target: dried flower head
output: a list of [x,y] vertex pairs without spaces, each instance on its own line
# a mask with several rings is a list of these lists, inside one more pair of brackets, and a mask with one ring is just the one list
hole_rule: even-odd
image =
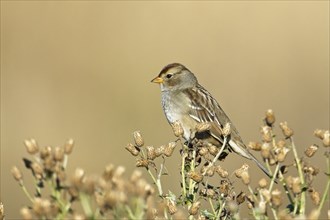
[[234,172],[236,177],[239,178],[243,177],[242,176],[242,174],[243,172],[248,170],[249,166],[249,165],[245,163],[238,169],[234,171],[236,172]]
[[54,154],[54,159],[57,161],[63,161],[64,157],[64,149],[60,147],[55,147]]
[[274,189],[271,194],[271,202],[274,207],[278,208],[282,203],[282,194],[280,190],[276,189]]
[[52,155],[52,148],[50,146],[46,146],[42,148],[41,147],[40,154],[41,159],[44,159]]
[[74,146],[74,140],[70,138],[70,139],[67,140],[64,146],[64,153],[68,155],[71,154]]
[[32,211],[28,208],[27,207],[23,207],[22,209],[21,207],[20,214],[24,220],[29,220],[33,219]]
[[156,157],[158,157],[162,155],[163,153],[164,155],[165,150],[165,146],[163,145],[155,149],[155,153]]
[[281,148],[279,148],[277,152],[276,159],[277,162],[283,162],[285,160],[286,156],[289,151],[289,149],[285,147]]
[[23,176],[20,170],[15,166],[13,168],[12,166],[11,172],[13,176],[16,181],[22,181],[23,177]]
[[137,156],[139,153],[139,149],[134,146],[134,145],[130,143],[124,148],[134,156]]
[[33,173],[36,178],[40,180],[41,179],[42,179],[44,171],[42,167],[39,163],[35,162],[32,162],[31,166]]
[[198,183],[202,181],[203,179],[203,175],[198,172],[194,171],[190,171],[189,173],[188,171],[188,177],[192,179],[193,180]]
[[171,124],[174,134],[176,137],[180,137],[182,136],[184,132],[181,124],[179,121],[175,121],[175,122]]
[[82,186],[85,175],[85,171],[83,169],[79,168],[77,168],[74,173],[73,177],[72,178],[72,183],[75,187],[80,188]]
[[218,147],[216,147],[216,146],[209,143],[208,146],[208,150],[211,155],[216,156],[219,151]]
[[249,148],[255,151],[260,151],[261,149],[261,144],[258,142],[249,142],[248,145]]
[[264,188],[267,187],[268,183],[266,179],[265,178],[261,178],[263,179],[260,179],[258,183],[260,188]]
[[318,206],[320,203],[320,194],[314,189],[310,189],[309,191],[310,197],[314,205]]
[[300,179],[298,178],[300,177],[294,177],[292,180],[292,191],[296,194],[302,193],[301,192],[302,188]]
[[282,129],[283,134],[286,138],[290,138],[294,133],[292,129],[288,127],[288,123],[285,121],[286,122],[282,122],[279,124],[281,129]]
[[246,198],[246,194],[245,193],[241,191],[236,197],[236,201],[237,205],[238,205],[242,204],[245,200]]
[[263,159],[270,159],[271,157],[271,144],[268,142],[264,142],[261,147],[261,155]]
[[271,129],[272,131],[271,127],[267,126],[262,126],[260,131],[262,136],[262,140],[265,142],[271,142],[272,140],[272,134]]
[[325,147],[330,147],[330,134],[329,130],[325,131],[324,134],[323,143]]
[[201,202],[199,201],[195,201],[197,202],[193,202],[193,203],[189,209],[189,214],[192,215],[196,215],[198,212],[200,208],[201,204]]
[[176,142],[171,142],[167,144],[164,149],[164,155],[168,157],[170,157],[172,155],[176,145]]
[[250,183],[250,177],[248,171],[246,170],[247,171],[243,171],[241,174],[241,178],[244,184],[247,185]]
[[304,151],[306,152],[304,152],[307,157],[311,157],[315,154],[318,149],[318,145],[314,144],[310,146]]
[[142,147],[144,144],[144,140],[140,132],[141,131],[135,131],[133,134],[133,136],[135,143],[137,147]]
[[202,147],[198,150],[198,154],[201,156],[204,156],[208,154],[208,148],[204,146]]
[[207,122],[201,122],[203,123],[198,123],[195,128],[197,132],[202,132],[209,131],[211,128],[211,124]]
[[154,160],[157,156],[155,150],[156,149],[152,146],[148,146],[146,147],[147,151],[147,158],[150,160]]
[[314,132],[314,135],[322,140],[324,137],[325,130],[320,129],[316,129]]
[[268,126],[272,126],[273,125],[275,121],[275,117],[274,113],[272,109],[268,109],[265,114],[265,119],[264,119],[266,123]]
[[223,178],[227,178],[229,176],[228,171],[225,170],[219,165],[215,167],[215,172],[219,174],[219,176]]
[[138,159],[136,162],[136,167],[143,167],[148,168],[149,164],[149,161],[146,159]]
[[178,211],[176,206],[175,202],[169,199],[168,199],[166,204],[167,206],[168,211],[170,215],[172,215],[176,213]]
[[230,189],[231,185],[228,181],[229,180],[221,180],[220,182],[219,191],[222,196],[226,196],[230,193],[231,187]]
[[39,151],[39,147],[35,139],[31,139],[29,140],[25,140],[24,143],[26,147],[28,153],[31,154],[35,154]]

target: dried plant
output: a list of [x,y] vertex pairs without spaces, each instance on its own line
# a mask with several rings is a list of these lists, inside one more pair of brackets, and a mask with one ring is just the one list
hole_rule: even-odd
[[[13,176],[32,203],[21,209],[21,214],[24,219],[174,219],[238,219],[243,218],[266,219],[318,219],[322,212],[330,214],[328,197],[330,185],[330,151],[329,130],[316,129],[314,135],[322,142],[312,144],[303,151],[304,155],[299,155],[293,139],[294,133],[287,122],[278,123],[284,137],[275,134],[275,116],[273,110],[267,110],[264,119],[264,123],[261,127],[261,141],[250,142],[248,146],[252,151],[259,152],[272,178],[264,177],[257,181],[251,181],[254,177],[250,167],[246,164],[241,164],[232,172],[228,171],[221,162],[227,157],[226,145],[230,139],[230,124],[226,124],[222,131],[224,142],[220,149],[210,143],[195,139],[189,143],[185,142],[182,136],[183,130],[180,123],[176,122],[172,125],[173,131],[177,139],[158,147],[147,145],[140,131],[133,132],[133,143],[129,143],[125,148],[136,160],[136,167],[146,170],[147,174],[151,177],[152,183],[148,183],[139,169],[133,172],[129,178],[124,177],[125,168],[121,166],[108,165],[101,175],[87,175],[83,169],[76,169],[73,175],[69,178],[67,172],[68,157],[71,153],[74,145],[73,140],[68,140],[63,147],[40,147],[34,139],[26,140],[25,144],[27,151],[34,159],[23,159],[26,168],[31,171],[35,184],[35,193],[31,194],[25,187],[21,171],[16,167],[11,168]],[[177,152],[181,155],[180,168],[180,179],[176,180],[181,187],[177,195],[163,183],[168,173],[166,162],[174,163],[171,157]],[[317,167],[311,164],[311,158],[321,150],[324,151],[325,160],[328,170],[322,171]],[[327,180],[324,185],[323,191],[319,193],[313,184],[319,175],[326,175]],[[211,127],[206,122],[196,126],[196,131],[208,131]],[[240,211],[243,204],[249,208],[250,212],[248,216],[243,216]],[[237,188],[234,183],[240,181],[243,187]],[[312,208],[307,208],[307,204],[313,204]],[[252,184],[257,182],[256,187]]]

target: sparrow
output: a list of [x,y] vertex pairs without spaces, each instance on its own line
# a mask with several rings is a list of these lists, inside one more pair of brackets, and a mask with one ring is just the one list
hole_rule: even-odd
[[[214,145],[220,148],[223,144],[224,138],[221,131],[224,126],[229,122],[231,131],[230,136],[225,147],[230,152],[234,152],[243,157],[254,161],[257,165],[266,175],[271,176],[268,170],[249,152],[238,131],[216,100],[204,87],[199,84],[195,75],[183,65],[179,63],[173,63],[164,67],[156,77],[151,82],[159,84],[161,91],[161,101],[163,110],[168,121],[171,125],[176,122],[180,123],[183,129],[183,137],[189,144],[194,138],[206,140],[209,143]],[[208,131],[200,133],[196,132],[196,125],[202,123],[208,123],[211,125]]]

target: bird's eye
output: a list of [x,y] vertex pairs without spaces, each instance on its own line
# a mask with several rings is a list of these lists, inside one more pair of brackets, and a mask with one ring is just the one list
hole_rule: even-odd
[[174,74],[168,74],[167,73],[166,78],[170,79],[173,75]]

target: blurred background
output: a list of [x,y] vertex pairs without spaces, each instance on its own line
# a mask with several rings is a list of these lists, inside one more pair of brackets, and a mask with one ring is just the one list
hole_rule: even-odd
[[[124,148],[132,139],[132,132],[139,129],[144,136],[146,144],[158,146],[175,139],[161,109],[159,87],[150,82],[167,63],[181,62],[197,75],[199,82],[213,94],[238,128],[245,142],[260,140],[259,130],[265,111],[270,108],[274,110],[278,122],[286,120],[295,132],[295,141],[301,155],[305,148],[314,143],[321,144],[312,134],[316,128],[329,129],[329,1],[219,1],[201,2],[193,1],[173,2],[129,1],[125,2],[109,1],[1,1],[1,200],[4,204],[7,219],[19,218],[19,208],[29,203],[16,182],[12,178],[10,170],[14,164],[23,169],[22,157],[28,157],[22,140],[34,137],[41,146],[49,145],[54,146],[63,145],[68,138],[74,138],[76,145],[69,162],[69,172],[78,167],[85,169],[87,173],[101,173],[106,164],[124,165],[129,173],[134,169],[135,160]],[[244,162],[238,156],[232,155],[225,161],[227,170],[232,171]],[[171,158],[167,164],[170,173],[179,173],[179,153],[176,149],[176,156]],[[323,171],[325,167],[323,156],[321,152],[311,161]],[[169,181],[170,177],[165,177],[169,189],[179,188],[179,181]],[[253,173],[252,179],[263,175],[260,171]],[[32,179],[29,173],[24,173],[27,182]]]

